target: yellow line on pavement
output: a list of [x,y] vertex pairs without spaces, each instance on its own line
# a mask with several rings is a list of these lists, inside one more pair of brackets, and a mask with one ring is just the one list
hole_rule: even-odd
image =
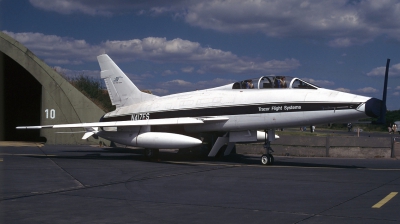
[[0,158],[0,162],[3,162],[3,158]]
[[395,196],[399,193],[397,192],[392,192],[380,201],[371,207],[374,208],[380,208]]

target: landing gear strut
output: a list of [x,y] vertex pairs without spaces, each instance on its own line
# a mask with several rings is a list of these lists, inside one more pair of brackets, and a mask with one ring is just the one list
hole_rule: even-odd
[[[274,163],[274,158],[272,154],[270,153],[274,152],[270,146],[271,141],[269,140],[270,136],[268,134],[268,138],[265,136],[265,141],[264,146],[266,153],[261,156],[261,163],[264,165],[273,165]],[[267,135],[267,132],[264,134]]]

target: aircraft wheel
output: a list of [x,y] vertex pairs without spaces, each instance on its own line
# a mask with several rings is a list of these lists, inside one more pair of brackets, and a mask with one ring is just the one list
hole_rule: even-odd
[[261,156],[261,163],[264,165],[272,165],[274,162],[274,157],[270,154],[265,154]]
[[268,165],[270,163],[270,159],[269,154],[265,154],[261,156],[261,163],[264,165]]
[[150,159],[154,159],[158,158],[159,150],[160,149],[151,149],[148,148],[144,149],[144,155],[145,157]]

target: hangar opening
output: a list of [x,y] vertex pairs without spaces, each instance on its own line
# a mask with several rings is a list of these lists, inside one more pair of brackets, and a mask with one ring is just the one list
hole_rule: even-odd
[[2,73],[3,77],[2,88],[4,92],[3,99],[3,117],[4,121],[3,132],[3,140],[8,141],[44,141],[45,139],[40,137],[40,130],[28,130],[22,131],[15,128],[17,126],[21,126],[36,125],[40,124],[41,97],[42,91],[42,86],[31,74],[15,61],[0,51],[0,57],[4,66]]
[[[65,133],[60,135],[54,129],[18,130],[14,129],[18,126],[42,126],[58,124],[97,122],[99,117],[103,116],[105,112],[78,90],[70,83],[53,69],[36,56],[28,49],[16,40],[4,33],[0,31],[0,141],[33,141],[46,142],[46,144],[97,144],[100,140],[91,138],[82,141],[82,134],[70,128],[66,128],[58,131]],[[101,140],[102,142],[108,144],[105,140]]]

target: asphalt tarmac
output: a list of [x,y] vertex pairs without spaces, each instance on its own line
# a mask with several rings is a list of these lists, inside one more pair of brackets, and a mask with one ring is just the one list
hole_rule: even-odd
[[[0,154],[0,223],[400,223],[400,195],[392,192],[400,192],[400,161],[395,159],[355,159],[275,157],[275,166],[260,166],[259,156],[234,155],[221,159],[203,159],[191,154],[180,155],[173,151],[160,152],[160,161],[148,161],[140,154],[140,150],[99,148],[87,146],[45,146],[15,147],[1,146]],[[380,203],[388,195],[395,196]]]

